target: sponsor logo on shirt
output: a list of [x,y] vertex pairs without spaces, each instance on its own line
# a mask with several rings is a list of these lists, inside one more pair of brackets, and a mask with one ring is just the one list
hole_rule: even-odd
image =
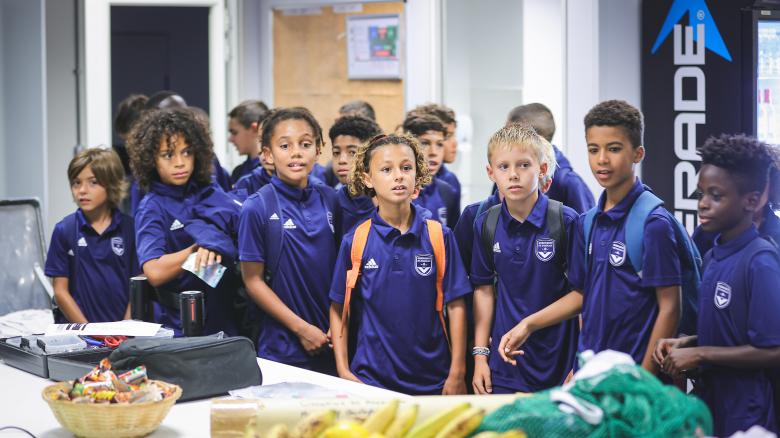
[[269,218],[269,220],[278,220],[280,219],[278,215],[274,212]]
[[67,253],[70,256],[74,256],[74,253],[72,249],[69,249]]
[[286,229],[296,229],[297,227],[292,220],[293,219],[289,219],[283,224],[283,228]]
[[184,228],[184,225],[177,219],[175,219],[171,225],[169,229],[171,230],[169,231],[173,231]]
[[724,282],[717,282],[715,290],[714,299],[714,303],[717,308],[722,309],[726,308],[730,303],[732,293],[731,286]]
[[493,252],[496,253],[501,253],[501,250],[499,242],[495,242],[493,246]]
[[113,237],[110,241],[113,252],[118,256],[122,256],[124,253],[125,248],[124,243],[122,237]]
[[550,238],[538,238],[535,243],[535,253],[537,258],[542,262],[546,262],[552,259],[555,254],[555,241]]
[[368,262],[364,265],[364,269],[378,269],[379,267],[378,265],[373,258],[370,258]]
[[430,254],[416,254],[415,257],[415,271],[422,276],[428,276],[432,273],[433,261],[433,256]]
[[80,237],[78,241],[77,242],[77,246],[82,247],[87,247],[87,243],[84,237]]
[[609,254],[609,263],[616,267],[623,265],[625,261],[626,257],[626,247],[624,243],[619,241],[613,241]]

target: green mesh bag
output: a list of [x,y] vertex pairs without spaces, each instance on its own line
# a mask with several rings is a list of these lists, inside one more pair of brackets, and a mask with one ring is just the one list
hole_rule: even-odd
[[640,367],[633,365],[618,365],[608,371],[589,378],[578,380],[564,392],[569,393],[586,406],[590,404],[602,410],[603,416],[595,422],[592,417],[587,421],[576,413],[567,413],[558,408],[560,404],[551,398],[560,388],[542,392],[520,399],[489,414],[476,432],[491,431],[501,432],[521,428],[530,438],[543,437],[659,437],[692,437],[712,434],[712,418],[705,404],[695,397],[686,395],[673,386],[664,385],[655,377]]

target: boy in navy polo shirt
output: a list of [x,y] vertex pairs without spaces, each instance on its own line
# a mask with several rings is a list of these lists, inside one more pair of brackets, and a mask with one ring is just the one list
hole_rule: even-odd
[[777,427],[771,383],[769,376],[771,366],[777,366],[780,350],[780,297],[777,293],[777,286],[780,282],[780,259],[775,245],[760,237],[753,220],[762,203],[761,198],[767,183],[769,170],[773,157],[768,145],[743,135],[723,135],[709,140],[699,149],[702,161],[698,185],[699,198],[698,205],[699,220],[704,231],[718,234],[714,246],[706,258],[699,299],[698,336],[661,340],[656,350],[656,359],[667,373],[677,377],[697,368],[701,371],[695,382],[695,391],[707,404],[713,416],[715,436],[729,436],[757,424],[776,433]]
[[[443,105],[435,104],[432,103],[416,107],[411,111],[414,113],[427,113],[439,118],[444,125],[446,129],[444,140],[444,154],[442,159],[444,163],[449,164],[454,163],[457,156],[457,140],[456,133],[457,123],[455,114],[453,110]],[[435,175],[436,178],[443,180],[452,186],[455,190],[459,211],[460,209],[461,189],[461,185],[456,175],[452,172],[443,163],[439,168]]]
[[[557,147],[553,145],[556,160],[558,164],[555,172],[555,176],[549,189],[546,194],[549,198],[557,200],[581,214],[593,207],[595,203],[592,193],[580,176],[574,171],[569,161]],[[551,143],[556,129],[552,112],[544,105],[540,103],[532,103],[516,107],[509,112],[507,123],[526,123],[532,126],[537,133]]]
[[[235,240],[238,232],[238,216],[240,205],[212,181],[213,145],[206,127],[194,112],[187,108],[148,111],[135,125],[129,138],[131,164],[136,181],[146,194],[140,203],[135,218],[137,247],[139,262],[150,284],[160,289],[164,295],[175,300],[178,293],[190,290],[203,291],[205,296],[205,334],[223,331],[229,334],[236,334],[233,310],[233,297],[239,281],[234,269],[237,252]],[[211,287],[195,275],[183,269],[182,264],[195,252],[195,269],[219,263],[228,268],[215,289]],[[155,305],[155,321],[173,328],[177,334],[181,327],[179,312],[171,302]]]
[[[476,327],[473,355],[475,362],[473,386],[477,394],[498,393],[535,392],[562,384],[573,365],[576,348],[578,327],[575,317],[536,332],[525,342],[523,360],[518,366],[502,362],[500,355],[489,353],[497,350],[502,336],[524,318],[558,300],[569,292],[564,268],[567,248],[555,246],[566,241],[560,237],[558,242],[552,232],[553,227],[559,226],[566,235],[571,235],[577,218],[576,211],[560,205],[562,223],[555,225],[547,222],[550,201],[541,191],[542,179],[546,176],[554,177],[555,163],[551,144],[529,127],[511,124],[495,133],[488,143],[488,174],[504,197],[498,216],[491,254],[479,238],[474,243],[470,282],[476,286],[474,294],[474,311]],[[474,223],[474,235],[479,236],[489,214],[482,214]],[[494,290],[495,278],[498,289]]]
[[334,375],[335,369],[330,343],[328,315],[328,288],[331,281],[337,246],[337,238],[335,217],[337,206],[336,195],[334,191],[309,175],[322,146],[321,127],[306,108],[281,108],[272,111],[264,121],[262,137],[263,153],[272,157],[276,172],[270,183],[248,198],[242,207],[239,234],[239,250],[243,278],[249,295],[264,313],[258,341],[258,356],[283,363]]
[[592,350],[596,352],[610,349],[630,354],[635,362],[655,374],[657,366],[652,359],[654,347],[658,340],[676,335],[681,313],[681,246],[676,243],[674,218],[660,206],[651,212],[644,226],[641,277],[633,268],[627,256],[625,223],[632,206],[643,191],[648,190],[634,174],[635,165],[641,161],[645,152],[642,142],[643,121],[641,111],[623,101],[611,100],[595,105],[584,118],[590,168],[599,183],[605,190],[600,197],[589,240],[591,244],[586,253],[584,230],[585,215],[580,216],[571,240],[569,260],[569,280],[574,290],[556,302],[523,320],[502,338],[499,352],[507,362],[516,363],[514,358],[522,353],[516,349],[535,331],[568,319],[582,312],[582,323],[578,351]]
[[246,155],[246,160],[234,168],[231,174],[230,179],[233,186],[242,177],[250,173],[261,164],[260,159],[260,146],[258,141],[260,124],[268,111],[268,107],[261,101],[257,100],[248,100],[241,103],[231,110],[228,115],[229,119],[228,128],[230,134],[228,140],[234,144],[239,155]]
[[357,224],[370,217],[375,209],[375,205],[371,198],[362,195],[350,196],[348,185],[348,179],[355,155],[361,145],[377,135],[381,134],[381,129],[374,121],[357,115],[339,117],[329,131],[333,152],[332,169],[338,180],[337,188],[339,205],[342,211],[342,236]]
[[430,211],[434,218],[446,225],[451,229],[456,225],[460,214],[459,201],[456,191],[450,184],[441,179],[435,177],[443,163],[444,151],[444,140],[447,132],[441,120],[431,114],[418,112],[410,111],[403,123],[403,132],[417,138],[425,155],[427,167],[433,177],[430,183],[421,188],[418,197],[412,202]]
[[114,151],[92,148],[82,151],[72,159],[68,167],[68,176],[74,201],[79,207],[76,212],[67,216],[54,227],[45,267],[45,274],[53,279],[55,299],[67,321],[57,321],[75,323],[116,321],[129,318],[129,278],[139,272],[135,249],[134,227],[132,218],[120,212],[118,207],[127,190],[123,167],[118,155]]
[[[471,292],[452,233],[441,225],[446,260],[444,272],[439,273],[424,208],[412,204],[412,197],[430,177],[417,141],[409,136],[390,135],[376,138],[359,149],[350,181],[351,191],[377,198],[378,208],[372,216],[369,231],[360,263],[360,272],[353,294],[351,332],[355,334],[354,353],[348,351],[347,330],[341,322],[346,299],[345,289],[347,269],[352,268],[351,251],[357,228],[346,235],[341,245],[330,291],[331,307],[330,318],[339,377],[410,394],[465,394],[465,313],[463,297]],[[443,302],[446,306],[449,323],[450,352],[447,343],[447,337],[436,310],[438,275],[442,276]]]

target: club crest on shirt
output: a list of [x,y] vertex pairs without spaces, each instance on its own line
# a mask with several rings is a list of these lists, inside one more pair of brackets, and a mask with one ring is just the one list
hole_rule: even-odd
[[422,276],[429,276],[432,272],[433,260],[433,256],[430,254],[416,254],[415,257],[415,271]]
[[623,265],[625,261],[626,257],[626,247],[624,243],[619,241],[613,241],[611,248],[609,252],[609,260],[610,264],[617,267]]
[[328,223],[333,234],[335,231],[333,219],[333,215],[329,210],[326,214]]
[[121,256],[124,254],[125,248],[124,243],[122,237],[113,237],[110,241],[112,250],[117,256]]
[[555,241],[550,238],[537,238],[535,245],[535,253],[537,258],[542,262],[546,262],[552,259],[555,254]]
[[731,286],[726,283],[722,282],[717,282],[714,295],[714,303],[717,308],[722,309],[726,308],[730,303],[732,293]]

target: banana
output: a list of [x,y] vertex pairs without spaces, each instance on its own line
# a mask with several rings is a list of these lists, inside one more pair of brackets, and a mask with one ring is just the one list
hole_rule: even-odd
[[499,433],[490,431],[485,431],[473,436],[472,438],[497,438],[500,436]]
[[406,438],[434,438],[438,432],[442,429],[456,417],[471,407],[470,403],[465,402],[455,406],[437,415],[430,418],[423,423],[417,426],[410,431]]
[[309,415],[300,421],[295,427],[290,435],[295,438],[315,438],[334,423],[338,414],[334,409],[325,411]]
[[515,429],[517,430],[513,430],[505,432],[500,435],[499,434],[499,438],[527,438],[527,435],[523,430],[519,429]]
[[286,424],[282,423],[274,426],[264,435],[264,438],[290,438],[289,430]]
[[482,409],[473,407],[463,411],[448,423],[436,434],[435,438],[464,438],[468,436],[479,427],[485,415],[485,411]]
[[363,425],[369,433],[383,433],[395,419],[399,404],[399,400],[394,399],[375,411],[364,421]]
[[419,406],[415,404],[409,408],[401,412],[386,429],[384,434],[386,438],[403,438],[412,427],[416,421],[418,416]]

